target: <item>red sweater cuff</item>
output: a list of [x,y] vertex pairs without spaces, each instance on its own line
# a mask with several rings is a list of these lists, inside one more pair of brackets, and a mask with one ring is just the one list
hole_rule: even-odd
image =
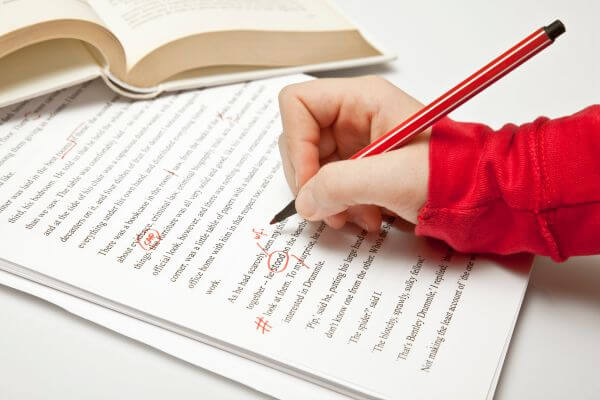
[[[562,259],[553,238],[540,229],[539,216],[534,212],[538,207],[537,191],[539,184],[540,166],[536,163],[535,151],[538,146],[536,134],[515,135],[517,127],[509,124],[497,132],[482,124],[460,123],[444,118],[433,127],[430,145],[430,174],[428,200],[420,212],[416,234],[441,239],[457,250],[465,252],[508,254],[527,252],[550,255],[556,259]],[[547,119],[540,119],[519,129],[534,132]]]
[[510,124],[496,132],[481,124],[459,123],[446,118],[437,123],[433,128],[430,145],[430,173],[428,201],[421,210],[416,230],[417,234],[441,239],[459,251],[507,254],[526,252],[551,256],[556,260],[563,260],[569,256],[596,254],[600,253],[600,164],[600,106],[592,106],[571,116],[553,120],[541,117],[532,123],[517,126]]

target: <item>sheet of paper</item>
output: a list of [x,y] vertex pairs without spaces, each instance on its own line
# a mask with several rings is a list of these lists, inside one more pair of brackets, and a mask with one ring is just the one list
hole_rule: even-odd
[[281,400],[304,400],[309,399],[332,400],[348,400],[346,396],[323,388],[303,380],[202,343],[95,304],[89,302],[13,274],[0,270],[0,284],[5,285],[45,300],[60,307],[73,314],[155,348],[187,362]]
[[[296,76],[164,97],[156,101],[132,103],[111,94],[94,82],[16,107],[1,117],[0,138],[4,154],[0,159],[0,232],[10,243],[0,254],[12,271],[162,327],[357,398],[437,397],[450,393],[467,398],[484,398],[490,389],[526,285],[530,258],[495,259],[456,254],[440,243],[415,237],[405,226],[387,220],[379,233],[369,235],[354,227],[338,232],[295,218],[271,228],[267,224],[275,211],[289,201],[276,148],[279,125],[276,96],[282,86],[305,78]],[[471,377],[468,385],[456,385],[467,374]],[[397,385],[398,376],[403,376],[409,384]]]

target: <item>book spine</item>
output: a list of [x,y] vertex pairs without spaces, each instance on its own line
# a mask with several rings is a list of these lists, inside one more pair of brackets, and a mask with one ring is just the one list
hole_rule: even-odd
[[125,97],[136,99],[149,99],[157,97],[162,93],[162,89],[160,87],[142,88],[130,85],[117,78],[106,68],[102,72],[101,77],[110,88],[117,93]]

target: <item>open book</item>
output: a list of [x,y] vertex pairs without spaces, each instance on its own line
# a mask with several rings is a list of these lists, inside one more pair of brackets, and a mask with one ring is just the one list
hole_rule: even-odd
[[290,200],[277,150],[277,138],[281,128],[276,98],[282,86],[308,78],[299,75],[163,96],[151,101],[133,101],[111,93],[99,79],[3,109],[0,113],[0,262],[2,270],[194,340],[257,364],[257,368],[270,368],[347,397],[359,399],[434,398],[491,399],[527,283],[531,257],[496,258],[455,253],[442,243],[414,236],[410,226],[388,219],[377,233],[369,234],[353,226],[337,231],[295,217],[273,227],[267,225],[274,212]]
[[319,0],[75,0],[0,0],[0,107],[101,76],[112,89],[123,95],[140,98],[156,97],[160,92],[250,80],[269,76],[380,63],[394,58],[367,40],[360,31],[326,1]]

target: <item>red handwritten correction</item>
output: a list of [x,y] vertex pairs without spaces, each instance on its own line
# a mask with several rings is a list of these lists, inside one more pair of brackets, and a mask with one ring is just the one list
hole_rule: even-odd
[[155,249],[159,244],[161,240],[161,235],[156,229],[148,228],[137,236],[137,242],[141,248],[147,251]]
[[263,334],[267,333],[271,331],[272,327],[269,323],[268,320],[263,319],[263,317],[257,317],[255,322],[256,326],[256,330],[262,333]]
[[259,238],[260,240],[261,236],[266,236],[266,232],[265,234],[264,229],[260,229],[260,231],[255,230],[257,229],[252,229],[252,231],[255,235],[254,238],[258,240]]
[[[262,250],[267,257],[267,266],[269,270],[274,273],[279,273],[285,271],[289,265],[290,257],[292,257],[298,261],[301,265],[310,270],[310,267],[306,265],[302,259],[294,255],[291,255],[286,251],[277,250],[269,253],[268,251],[257,242],[256,241],[257,246]],[[278,264],[275,266],[272,264]]]
[[170,170],[163,168],[163,170],[171,175],[175,176],[179,176],[176,173]]
[[64,151],[60,159],[64,159],[67,155],[70,152],[74,149],[77,144],[76,138],[74,136],[75,133],[81,128],[84,123],[80,123],[72,132],[67,138],[67,142],[71,142],[68,148]]

